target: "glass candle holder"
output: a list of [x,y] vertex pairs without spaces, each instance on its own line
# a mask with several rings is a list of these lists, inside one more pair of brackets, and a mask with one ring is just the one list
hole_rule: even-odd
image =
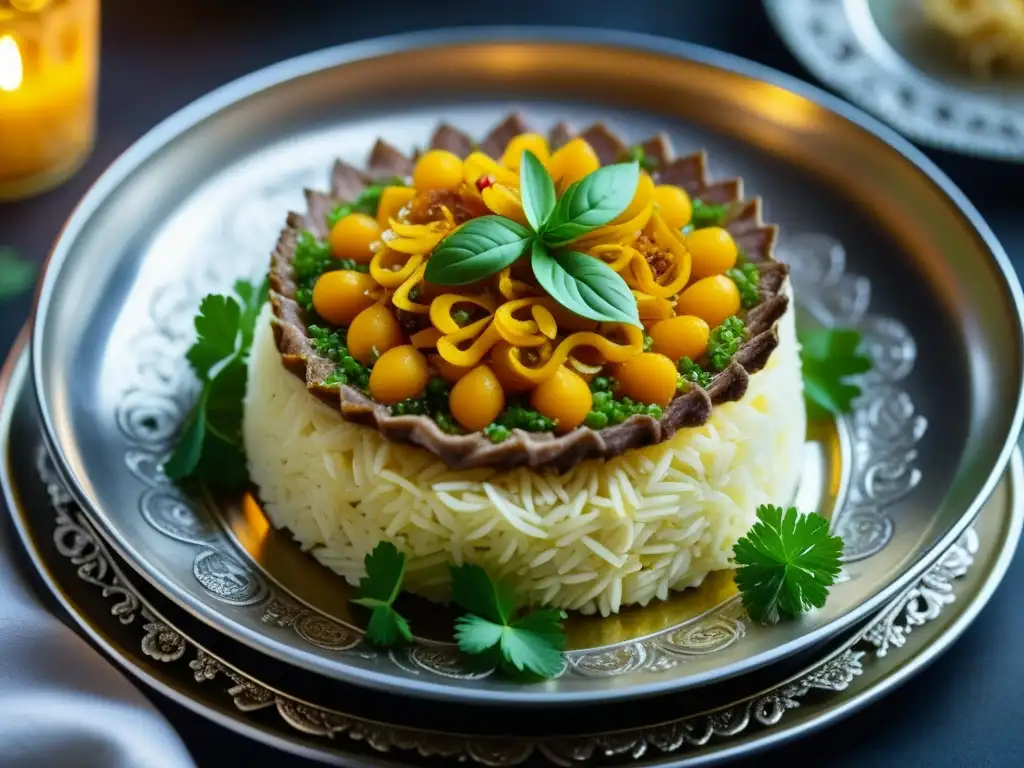
[[79,169],[91,152],[95,135],[99,24],[99,0],[0,0],[0,199],[14,199],[29,196],[57,186]]

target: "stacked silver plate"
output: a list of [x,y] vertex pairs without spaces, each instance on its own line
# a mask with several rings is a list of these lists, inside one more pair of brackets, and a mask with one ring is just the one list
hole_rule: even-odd
[[[862,705],[920,667],[963,629],[998,583],[1020,531],[1021,467],[1014,453],[1020,427],[1024,348],[1020,290],[1000,246],[967,200],[927,160],[882,126],[834,99],[747,62],[691,46],[629,35],[558,29],[465,31],[389,39],[324,51],[259,72],[196,103],[143,138],[103,176],[69,220],[47,268],[30,337],[8,362],[2,423],[6,492],[28,550],[77,620],[134,674],[219,722],[284,748],[338,762],[370,763],[383,750],[391,763],[419,763],[424,755],[458,756],[488,765],[570,763],[604,755],[610,762],[706,762],[758,748]],[[184,359],[200,297],[262,272],[286,212],[302,205],[302,187],[322,187],[335,156],[360,164],[378,135],[406,150],[423,143],[442,119],[480,136],[512,108],[541,128],[563,119],[580,126],[601,119],[631,138],[665,131],[679,150],[707,149],[715,176],[743,176],[748,195],[763,195],[768,219],[782,226],[778,257],[791,265],[800,321],[858,328],[876,363],[851,416],[809,431],[798,504],[828,514],[847,545],[843,573],[825,609],[768,629],[746,619],[727,573],[655,607],[608,619],[574,620],[564,673],[544,684],[522,685],[465,666],[444,637],[428,633],[402,651],[382,652],[362,643],[362,628],[347,608],[347,586],[266,522],[256,503],[216,504],[176,488],[159,470],[196,392]]]

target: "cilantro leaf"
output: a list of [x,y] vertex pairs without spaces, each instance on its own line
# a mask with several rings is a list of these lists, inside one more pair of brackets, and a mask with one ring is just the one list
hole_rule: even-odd
[[383,647],[395,645],[400,639],[411,642],[412,636],[408,622],[392,606],[400,593],[407,558],[392,542],[382,541],[364,558],[365,575],[360,581],[359,596],[351,601],[372,611],[366,632],[366,639],[372,644]]
[[37,271],[36,265],[18,256],[17,252],[9,248],[1,248],[0,253],[0,301],[13,298],[31,289],[34,283]]
[[201,302],[199,312],[194,321],[197,337],[187,354],[187,358],[199,379],[205,379],[215,365],[233,355],[236,349],[242,309],[233,297],[221,295],[207,295]]
[[774,624],[784,617],[794,617],[825,604],[829,590],[839,572],[843,545],[842,538],[830,535],[828,520],[815,513],[801,514],[793,506],[784,511],[781,507],[762,505],[757,510],[758,521],[734,546],[734,561],[739,567],[734,577],[744,605],[751,618],[764,624]]
[[564,667],[562,652],[565,645],[565,636],[560,622],[566,615],[560,610],[539,610],[517,616],[517,608],[513,590],[506,582],[491,579],[483,569],[474,565],[451,566],[453,600],[470,613],[457,618],[455,625],[455,638],[461,651],[472,656],[494,656],[505,672],[548,678],[556,676]]
[[826,328],[799,333],[805,395],[809,415],[813,418],[849,412],[853,402],[861,393],[859,386],[844,381],[845,377],[851,376],[869,371],[873,365],[871,359],[859,351],[861,337],[857,331],[849,329]]

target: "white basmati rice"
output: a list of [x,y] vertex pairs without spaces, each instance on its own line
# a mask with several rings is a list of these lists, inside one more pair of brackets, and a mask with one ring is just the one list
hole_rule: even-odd
[[758,504],[789,504],[799,480],[806,427],[799,356],[792,310],[780,322],[780,344],[740,401],[716,406],[706,426],[683,430],[659,445],[634,450],[608,461],[585,461],[563,475],[526,469],[452,471],[428,451],[387,441],[371,428],[351,424],[307,392],[303,383],[282,367],[273,339],[268,310],[260,318],[250,364],[244,434],[251,475],[273,525],[289,530],[300,545],[353,585],[362,577],[364,556],[381,540],[391,540],[410,558],[404,584],[408,590],[438,600],[447,599],[448,563],[476,563],[512,582],[523,601],[589,613],[613,614],[625,606],[667,598],[670,591],[698,585],[709,572],[727,568],[733,543],[751,527]]

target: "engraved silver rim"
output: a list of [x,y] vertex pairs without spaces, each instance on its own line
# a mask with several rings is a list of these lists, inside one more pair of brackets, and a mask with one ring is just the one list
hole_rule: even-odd
[[[388,38],[331,49],[291,60],[249,76],[202,99],[156,128],[113,165],[76,209],[53,253],[39,293],[39,317],[45,317],[47,307],[52,303],[55,278],[70,251],[71,243],[106,195],[132,173],[134,169],[187,128],[220,109],[263,88],[327,66],[399,50],[443,46],[457,42],[511,40],[568,40],[655,51],[706,63],[783,86],[810,99],[869,131],[898,150],[954,202],[985,242],[1008,289],[1018,317],[1023,304],[1020,289],[996,240],[968,201],[927,159],[889,129],[831,96],[755,64],[697,47],[640,35],[572,29],[488,30],[469,29],[438,33],[424,33]],[[1019,395],[1013,408],[1011,438],[1000,448],[997,460],[979,486],[981,491],[960,519],[928,552],[923,552],[903,575],[840,620],[801,639],[801,643],[783,645],[770,657],[776,659],[862,620],[917,579],[940,552],[958,539],[992,491],[1007,462],[1022,419],[1022,399]],[[54,453],[62,478],[93,518],[103,521],[102,512],[92,508],[83,481],[59,448],[58,431],[47,406],[41,383],[47,374],[41,366],[42,323],[37,323],[32,337],[32,363],[36,397],[42,413],[46,439]],[[104,529],[117,551],[137,566],[135,547],[115,530]],[[232,635],[263,649],[280,650],[275,643],[259,637],[246,628],[234,627]],[[195,605],[169,585],[162,573],[143,573],[161,589],[202,613],[204,607]],[[350,677],[368,685],[387,686],[392,681],[386,676],[355,670]],[[409,687],[418,694],[451,696],[449,686],[423,683]],[[517,693],[514,698],[521,703],[555,703],[543,694]],[[620,696],[653,692],[660,688],[655,685],[619,692]],[[583,696],[567,695],[556,701],[581,700]]]

